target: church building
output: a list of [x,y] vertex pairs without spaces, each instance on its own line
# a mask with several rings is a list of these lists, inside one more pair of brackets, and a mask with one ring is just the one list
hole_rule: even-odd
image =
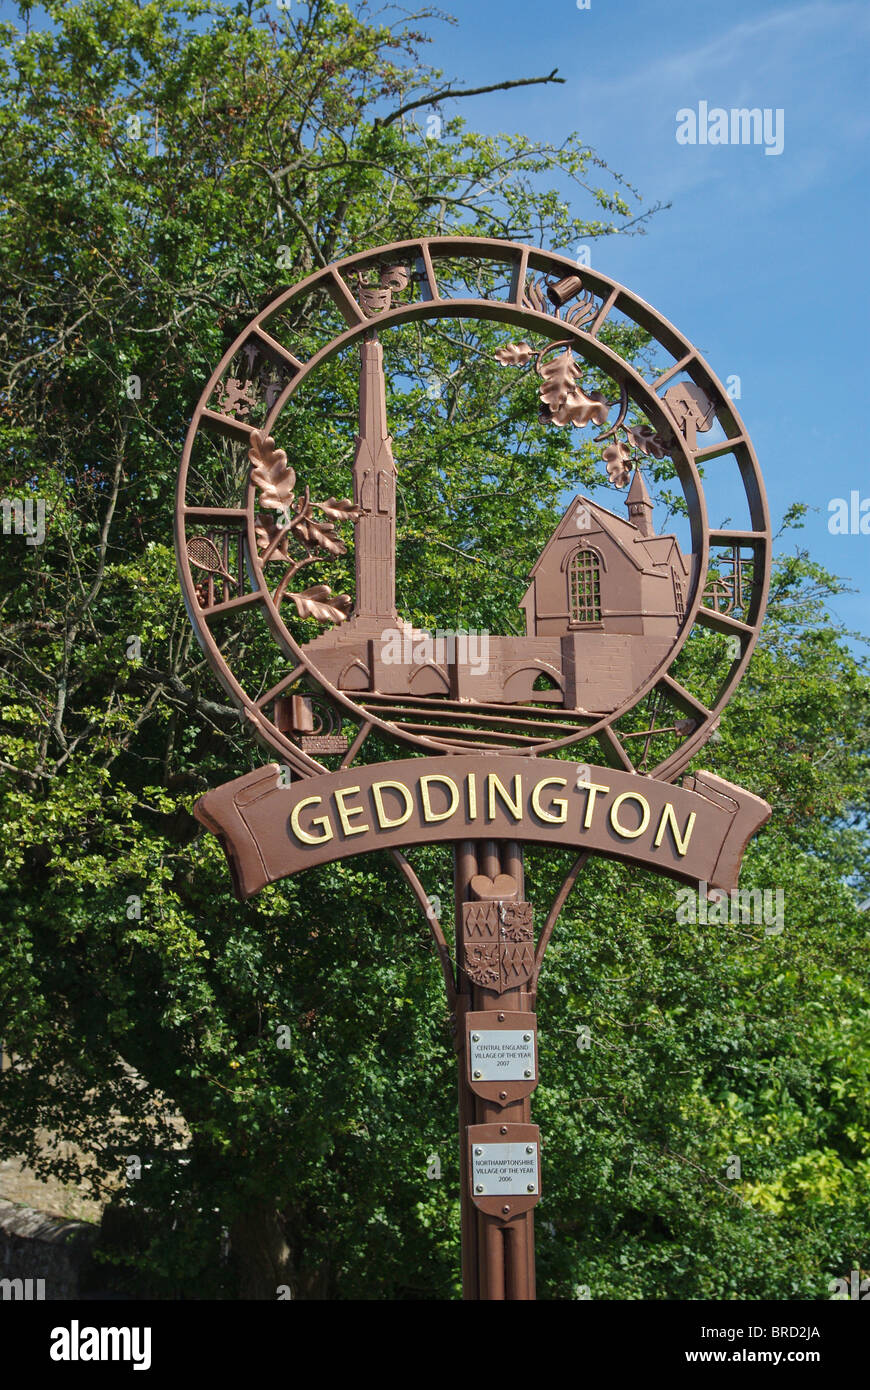
[[692,557],[684,556],[674,535],[657,535],[653,528],[653,506],[640,470],[635,472],[626,500],[628,518],[623,518],[587,498],[575,497],[535,563],[522,604],[527,622],[525,637],[488,635],[485,660],[467,661],[459,641],[421,661],[412,643],[399,644],[393,639],[400,622],[395,602],[396,468],[387,427],[381,344],[372,338],[361,345],[360,425],[353,468],[354,500],[362,508],[355,535],[356,593],[352,617],[317,637],[306,648],[315,665],[339,690],[495,704],[542,703],[592,714],[608,713],[628,699],[674,646],[694,579]]

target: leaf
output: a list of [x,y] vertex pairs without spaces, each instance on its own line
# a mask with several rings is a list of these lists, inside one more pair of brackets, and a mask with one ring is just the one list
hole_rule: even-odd
[[291,524],[295,535],[310,547],[318,547],[335,555],[340,555],[346,553],[346,547],[344,541],[336,534],[334,524],[330,522],[318,522],[309,517],[302,517],[298,521],[294,520]]
[[276,518],[266,513],[259,512],[255,526],[255,532],[258,548],[261,554],[267,550],[280,531],[284,530],[284,535],[270,556],[268,561],[289,559],[288,546],[290,535],[289,529],[282,527]]
[[594,392],[587,394],[578,387],[567,398],[565,402],[552,412],[553,423],[561,426],[569,424],[579,427],[585,426],[592,421],[599,425],[605,423],[609,412],[608,402],[601,392]]
[[562,352],[545,362],[538,369],[542,382],[539,392],[541,401],[553,411],[559,406],[565,403],[569,395],[573,392],[579,376],[579,369],[570,348]]
[[649,424],[638,427],[627,427],[627,434],[635,446],[645,455],[651,455],[659,460],[666,454],[669,442],[656,433]]
[[522,365],[529,361],[534,355],[533,349],[527,342],[509,344],[495,351],[494,358],[503,365]]
[[350,499],[330,497],[326,502],[312,504],[327,516],[333,518],[337,521],[355,521],[361,516],[361,509],[353,503]]
[[619,488],[627,486],[631,476],[630,460],[631,456],[631,450],[625,442],[620,441],[607,447],[603,452],[602,457],[605,463],[607,473],[612,482]]
[[333,594],[329,585],[319,584],[300,592],[291,592],[288,596],[294,600],[299,615],[304,618],[311,617],[322,623],[339,623],[348,619],[353,607],[353,601],[348,594]]
[[251,478],[260,492],[260,502],[262,506],[276,510],[287,510],[292,503],[296,478],[295,471],[287,466],[287,457],[284,450],[276,448],[274,438],[265,436],[259,431],[252,431],[249,458],[252,464]]

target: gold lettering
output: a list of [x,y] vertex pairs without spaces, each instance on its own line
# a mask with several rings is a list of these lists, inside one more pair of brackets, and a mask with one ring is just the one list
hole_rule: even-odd
[[[406,823],[412,814],[413,804],[411,793],[405,785],[394,781],[382,781],[372,784],[372,793],[376,808],[377,817],[380,828],[384,829],[395,828]],[[404,811],[396,818],[391,818],[387,815],[383,802],[382,789],[390,788],[400,793],[404,801]]]
[[[439,774],[431,774],[420,777],[420,788],[423,807],[423,818],[427,823],[443,821],[449,819],[455,812],[459,804],[460,798],[459,790],[455,782],[449,777]],[[450,789],[451,803],[447,810],[442,812],[433,811],[430,800],[429,787],[431,783],[439,783]]]
[[477,818],[476,773],[470,773],[467,778],[468,808],[469,818],[473,820]]
[[560,809],[561,814],[553,814],[543,809],[540,802],[541,789],[549,785],[562,787],[567,786],[567,779],[550,777],[543,779],[534,787],[531,798],[531,805],[534,812],[544,821],[556,824],[564,824],[567,818],[567,801],[563,798],[551,798],[551,805]]
[[487,774],[488,798],[488,817],[491,821],[496,816],[495,803],[495,793],[498,792],[507,808],[515,821],[519,821],[521,817],[521,774],[515,774],[513,781],[513,798],[496,774]]
[[365,808],[360,806],[356,807],[345,807],[344,799],[360,792],[360,786],[353,787],[338,789],[334,792],[334,796],[343,832],[345,836],[364,833],[370,830],[370,826],[366,824],[359,826],[350,826],[350,817],[365,814]]
[[307,844],[316,844],[326,842],[333,838],[333,830],[328,817],[324,816],[313,818],[312,825],[322,827],[324,832],[320,835],[313,835],[301,829],[299,822],[300,813],[307,805],[322,804],[322,798],[317,796],[302,799],[294,807],[290,816],[290,822],[294,834],[300,842]]
[[[617,796],[610,809],[610,822],[615,831],[622,837],[632,839],[641,835],[647,828],[650,818],[650,807],[645,798],[638,793],[630,791]],[[642,807],[642,817],[640,825],[635,829],[628,829],[619,823],[617,813],[622,804],[628,800],[636,801]]]
[[589,792],[583,826],[586,829],[590,828],[593,814],[596,796],[599,792],[606,793],[610,792],[610,787],[602,784],[596,784],[591,782],[579,784],[580,789]]
[[667,826],[670,825],[677,851],[681,857],[686,854],[696,818],[696,812],[690,812],[684,832],[680,834],[676,821],[675,811],[672,803],[666,802],[654,842],[654,846],[658,848],[662,843]]

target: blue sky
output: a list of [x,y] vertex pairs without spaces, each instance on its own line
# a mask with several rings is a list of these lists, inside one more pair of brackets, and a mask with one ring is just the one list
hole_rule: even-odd
[[[831,535],[828,504],[836,497],[870,498],[870,474],[860,415],[868,373],[868,146],[870,142],[870,6],[860,0],[782,5],[759,0],[663,0],[589,0],[588,10],[569,0],[530,6],[526,0],[446,0],[457,26],[427,20],[413,24],[434,36],[423,56],[461,84],[474,86],[558,70],[565,84],[493,94],[446,106],[478,129],[491,132],[517,130],[557,143],[574,130],[644,195],[644,204],[672,203],[652,220],[646,235],[593,241],[593,264],[649,301],[693,341],[721,378],[740,376],[739,410],[754,442],[768,488],[774,529],[792,501],[810,506],[803,531],[787,535],[784,544],[805,546],[825,567],[848,580],[856,592],[837,597],[832,610],[848,627],[870,634],[870,535]],[[677,111],[703,102],[710,108],[756,107],[783,110],[783,152],[768,156],[762,145],[678,144]],[[591,200],[577,193],[576,212],[594,216]],[[0,16],[15,19],[14,6],[0,0]]]
[[[572,0],[556,0],[534,7],[517,0],[451,0],[458,26],[426,25],[435,38],[426,59],[469,86],[558,70],[566,84],[488,95],[448,106],[483,131],[518,130],[556,143],[573,129],[644,195],[645,203],[672,202],[651,221],[647,236],[592,242],[593,264],[646,298],[694,342],[722,378],[740,375],[742,395],[737,406],[754,441],[767,485],[774,527],[793,500],[810,505],[804,529],[788,536],[858,591],[835,599],[834,612],[848,626],[870,634],[870,535],[831,535],[828,502],[856,491],[870,499],[870,468],[861,423],[868,373],[868,189],[870,7],[864,3],[767,4],[762,0],[663,0],[593,0],[585,11]],[[763,145],[680,145],[675,114],[702,101],[715,106],[783,109],[784,146],[780,155],[765,155]]]

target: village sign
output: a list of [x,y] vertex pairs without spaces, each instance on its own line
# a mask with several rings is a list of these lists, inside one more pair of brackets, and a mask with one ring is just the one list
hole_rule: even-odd
[[[248,897],[279,878],[352,855],[383,849],[406,877],[432,930],[453,1015],[459,1059],[464,1294],[468,1298],[534,1298],[533,1209],[541,1194],[540,1137],[528,1110],[537,1078],[535,999],[542,959],[559,913],[590,853],[623,860],[711,889],[735,889],[744,847],[771,812],[765,802],[713,774],[687,767],[712,735],[747,666],[763,615],[770,573],[770,530],[763,483],[752,446],[728,393],[690,342],[643,301],[599,272],[527,245],[479,238],[441,237],[398,242],[336,261],[279,295],[235,338],[205,386],[188,432],[178,483],[176,529],[180,579],[191,622],[211,665],[254,733],[278,759],[204,794],[195,813],[224,846],[238,896]],[[486,660],[467,634],[435,635],[415,627],[396,605],[396,563],[401,473],[389,428],[384,354],[393,328],[445,319],[491,321],[512,331],[494,354],[505,370],[534,372],[541,421],[598,447],[606,479],[625,492],[624,515],[585,495],[573,498],[538,556],[521,603],[525,635],[486,634]],[[329,364],[354,354],[359,365],[358,429],[353,446],[352,496],[313,500],[299,455],[290,463],[281,438],[298,394]],[[402,850],[438,840],[455,846],[455,948],[450,950],[437,911]],[[523,845],[570,846],[577,855],[535,939],[532,905],[524,898]],[[241,623],[257,623],[278,663],[265,688],[244,689],[232,658]],[[645,467],[669,467],[685,498],[685,535],[657,530]],[[702,479],[705,469],[726,470],[745,520],[718,529],[709,522]],[[353,535],[354,594],[296,580],[303,566],[343,553]],[[719,673],[711,693],[694,689],[680,659],[698,639],[718,644]],[[646,374],[619,352],[615,323],[642,328],[653,353]],[[367,761],[374,734],[401,756]]]

